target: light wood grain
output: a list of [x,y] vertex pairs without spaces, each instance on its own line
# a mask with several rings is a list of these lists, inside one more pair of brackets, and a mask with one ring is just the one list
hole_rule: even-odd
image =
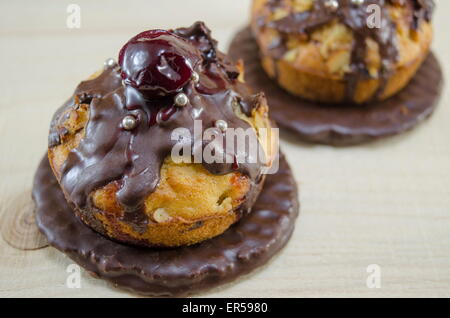
[[35,207],[30,190],[24,193],[20,193],[8,206],[9,208],[5,209],[1,215],[0,224],[0,230],[3,240],[16,249],[25,250],[35,250],[49,246],[48,244],[47,238],[40,232],[35,220]]
[[[294,236],[288,246],[269,265],[236,283],[198,296],[225,297],[284,297],[351,296],[376,297],[401,296],[450,296],[450,92],[445,88],[439,108],[431,119],[410,133],[380,142],[349,148],[336,148],[298,143],[293,136],[285,136],[282,145],[292,166],[301,189],[302,210]],[[49,121],[54,111],[72,92],[78,82],[100,67],[105,58],[116,55],[122,43],[133,35],[147,28],[185,26],[196,20],[205,20],[225,49],[233,33],[247,22],[249,1],[195,0],[119,1],[1,1],[0,6],[0,214],[15,209],[16,198],[26,197],[36,167],[46,148]],[[0,297],[24,296],[107,297],[132,296],[114,289],[82,272],[82,289],[68,289],[65,284],[68,274],[65,270],[72,261],[52,248],[35,251],[18,251],[0,240]],[[450,43],[448,39],[450,1],[439,1],[435,17],[436,33],[434,49],[443,65],[446,77],[450,79]],[[66,28],[66,6],[74,2],[82,7],[82,28],[73,30]],[[379,290],[366,288],[366,269],[369,264],[379,264],[382,271],[382,286]]]

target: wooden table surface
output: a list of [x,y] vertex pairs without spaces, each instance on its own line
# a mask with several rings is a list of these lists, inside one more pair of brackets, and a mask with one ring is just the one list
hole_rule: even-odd
[[[286,248],[267,266],[233,284],[198,295],[214,297],[281,297],[354,296],[371,297],[450,296],[450,92],[446,87],[439,106],[433,117],[410,133],[373,143],[347,148],[339,148],[301,143],[290,137],[283,139],[282,144],[301,190],[301,212],[294,235]],[[222,47],[226,48],[233,34],[248,21],[249,1],[200,0],[86,1],[77,0],[61,1],[1,1],[0,6],[0,197],[1,215],[29,202],[32,177],[39,161],[46,150],[49,121],[54,111],[71,94],[78,82],[102,66],[106,58],[115,57],[122,44],[134,34],[149,28],[186,26],[197,20],[205,20]],[[30,251],[15,250],[0,239],[0,297],[24,296],[29,297],[100,297],[133,296],[81,272],[81,289],[67,288],[67,267],[74,262],[53,248]],[[436,31],[434,49],[442,64],[446,77],[450,79],[450,42],[448,38],[450,1],[439,1],[434,20]],[[75,2],[81,7],[81,29],[70,29],[66,27],[67,5]],[[367,268],[370,264],[377,264],[381,271],[381,288],[367,288]]]

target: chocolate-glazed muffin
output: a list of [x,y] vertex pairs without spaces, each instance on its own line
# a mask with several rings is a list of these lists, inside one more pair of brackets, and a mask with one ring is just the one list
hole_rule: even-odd
[[313,101],[333,103],[349,102],[354,103],[362,103],[385,99],[399,92],[411,79],[428,54],[432,38],[431,16],[434,6],[433,0],[254,0],[252,10],[252,29],[259,46],[264,71],[283,88],[292,94]]
[[[170,247],[193,244],[219,235],[249,212],[265,181],[263,171],[271,162],[275,152],[272,142],[261,142],[258,128],[271,128],[266,100],[263,94],[253,94],[242,80],[242,69],[230,62],[224,54],[217,50],[217,44],[204,24],[197,21],[192,27],[173,30],[153,30],[144,32],[131,39],[121,50],[118,65],[110,61],[104,69],[79,85],[70,100],[57,111],[51,124],[48,154],[51,167],[68,201],[73,204],[77,214],[83,222],[98,232],[120,242],[146,246]],[[173,160],[171,152],[176,142],[171,136],[175,128],[186,128],[193,134],[195,120],[201,120],[205,130],[210,127],[220,135],[228,128],[249,129],[265,151],[265,162],[258,158],[244,162],[208,163],[181,163]],[[251,155],[233,152],[223,146],[224,156],[236,158]],[[192,139],[185,142],[192,146]]]

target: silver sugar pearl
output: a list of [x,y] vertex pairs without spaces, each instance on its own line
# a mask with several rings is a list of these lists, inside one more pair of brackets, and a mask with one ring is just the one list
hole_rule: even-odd
[[358,5],[362,5],[364,2],[364,0],[351,0],[353,4]]
[[112,68],[117,66],[118,65],[114,58],[108,58],[104,63],[105,68]]
[[227,122],[223,120],[217,120],[215,123],[215,127],[222,131],[223,132],[225,132],[227,130],[228,126]]
[[326,7],[332,10],[334,10],[338,9],[339,5],[339,2],[336,0],[326,0],[324,4],[325,6]]
[[189,100],[186,94],[182,93],[180,93],[175,96],[175,105],[181,107],[183,107],[187,105],[189,101]]
[[193,72],[192,76],[192,80],[196,83],[198,83],[200,79],[199,74],[197,72]]
[[135,117],[131,115],[126,115],[122,120],[122,127],[126,130],[132,130],[135,128],[136,128],[138,122],[136,118],[137,117]]

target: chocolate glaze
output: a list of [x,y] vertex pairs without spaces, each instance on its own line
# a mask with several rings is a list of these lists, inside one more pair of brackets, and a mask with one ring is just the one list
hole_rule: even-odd
[[[354,39],[353,48],[351,56],[350,71],[346,73],[347,83],[347,98],[352,101],[359,81],[369,79],[370,75],[365,62],[367,51],[366,39],[370,38],[378,43],[381,62],[380,70],[378,75],[381,84],[374,98],[378,97],[384,90],[388,77],[399,57],[396,26],[390,15],[386,5],[388,4],[406,6],[411,7],[411,25],[413,29],[418,29],[422,20],[430,21],[434,7],[434,0],[366,0],[361,4],[355,4],[350,0],[336,0],[339,5],[337,10],[326,5],[326,0],[315,0],[311,11],[292,13],[280,20],[268,22],[268,26],[277,30],[284,36],[288,34],[297,34],[307,36],[319,28],[333,21],[338,21],[353,31]],[[374,13],[367,8],[375,3],[381,7],[381,28],[370,28],[367,23],[368,17]],[[286,51],[283,40],[279,40],[271,49],[274,57],[280,59]],[[267,5],[271,11],[276,10],[284,3],[279,0],[270,0]],[[261,23],[259,27],[265,27]]]
[[47,237],[51,245],[63,252],[95,276],[112,282],[116,286],[137,293],[150,296],[177,296],[190,294],[226,283],[263,265],[279,251],[288,241],[293,231],[299,208],[297,197],[297,188],[290,169],[283,155],[280,159],[280,168],[277,174],[267,176],[265,186],[253,207],[251,213],[246,215],[237,223],[220,236],[203,242],[194,246],[171,249],[153,249],[121,244],[107,239],[83,224],[75,215],[65,198],[50,168],[47,158],[43,159],[36,173],[33,190],[33,197],[36,204],[36,221],[40,229]]
[[276,82],[269,78],[261,67],[258,46],[249,27],[236,34],[230,46],[229,55],[236,60],[242,59],[246,69],[245,80],[255,90],[265,92],[269,103],[271,116],[280,127],[288,129],[294,133],[302,140],[312,142],[343,146],[352,145],[402,133],[414,127],[432,114],[438,102],[443,86],[443,75],[439,63],[433,54],[430,54],[411,81],[404,89],[394,96],[382,102],[375,102],[365,105],[345,105],[323,104],[306,101],[288,93],[278,86]]
[[[193,137],[194,120],[203,120],[203,130],[213,126],[215,121],[220,119],[225,120],[230,128],[250,128],[249,124],[235,114],[233,107],[235,101],[245,100],[254,102],[245,104],[247,111],[257,107],[258,99],[251,99],[252,95],[247,86],[237,81],[238,71],[225,55],[217,50],[217,43],[211,37],[210,31],[200,21],[189,27],[170,31],[180,36],[187,45],[193,45],[202,63],[196,66],[195,71],[201,76],[198,86],[191,80],[182,90],[189,97],[189,103],[184,107],[175,107],[173,95],[151,99],[142,95],[140,91],[133,87],[122,83],[120,71],[117,67],[107,68],[99,77],[80,83],[73,96],[55,115],[50,129],[49,148],[59,144],[61,139],[61,131],[57,131],[57,123],[63,120],[61,116],[66,108],[77,107],[78,103],[89,104],[89,120],[85,129],[85,135],[78,147],[72,150],[62,168],[60,183],[68,197],[80,209],[89,211],[92,207],[89,197],[92,191],[114,181],[121,187],[116,195],[119,202],[126,212],[122,219],[129,222],[137,229],[145,229],[147,218],[141,211],[143,200],[158,186],[160,169],[164,160],[170,153],[175,141],[171,140],[172,131],[176,128],[183,127],[189,129]],[[249,160],[236,166],[232,163],[212,164],[203,163],[206,169],[215,174],[224,174],[234,171],[238,171],[250,177],[252,186],[241,209],[247,212],[258,195],[259,184],[263,165],[257,158],[250,158],[247,154],[229,153],[224,149],[224,156],[245,157]],[[127,115],[136,116],[139,125],[132,131],[122,130],[121,121]],[[194,145],[193,151],[200,151],[203,145]],[[192,144],[194,140],[186,140],[187,143]],[[253,131],[253,138],[257,141],[256,135]]]

